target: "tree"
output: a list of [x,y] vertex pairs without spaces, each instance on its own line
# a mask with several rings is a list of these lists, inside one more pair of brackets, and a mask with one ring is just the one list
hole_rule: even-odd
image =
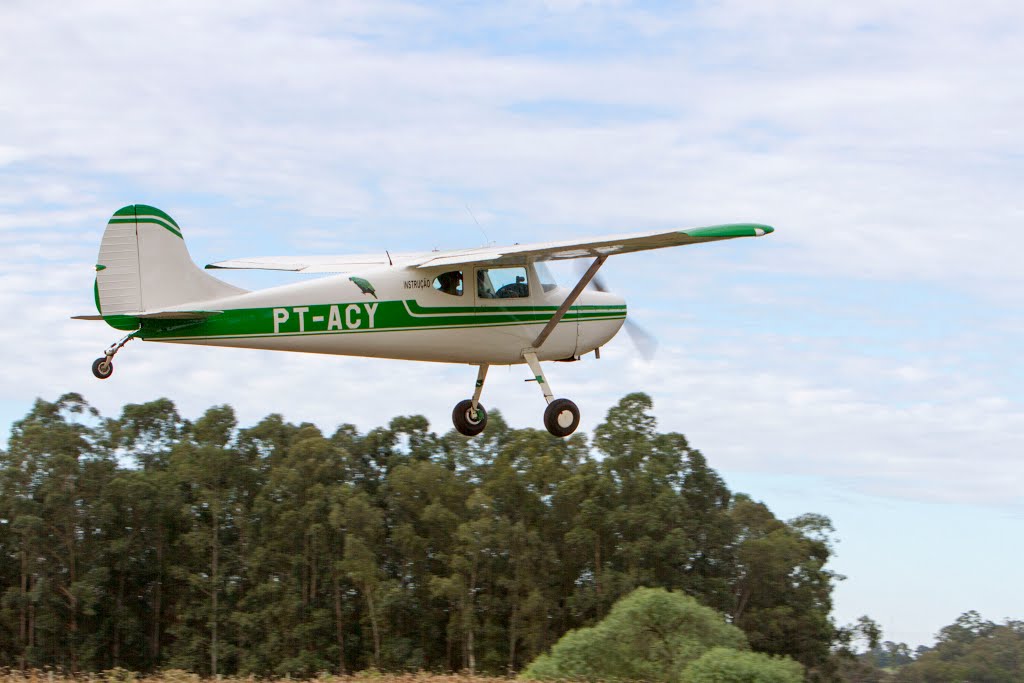
[[896,643],[892,641],[886,641],[873,649],[865,656],[870,660],[879,668],[894,668],[906,665],[914,661],[914,657],[909,647],[906,643]]
[[984,620],[975,610],[963,614],[952,624],[941,629],[935,648],[922,652],[915,661],[899,669],[893,679],[899,683],[940,683],[966,681],[981,683],[1009,683],[1024,680],[1024,621],[1008,621],[1000,625]]
[[[127,460],[134,459],[142,471],[120,469],[117,475],[120,484],[109,492],[111,499],[108,503],[116,512],[111,515],[110,524],[123,530],[125,522],[130,523],[129,532],[118,551],[122,567],[126,562],[131,570],[118,572],[116,592],[130,591],[136,596],[134,624],[130,630],[126,624],[121,630],[137,635],[145,634],[145,648],[134,652],[137,670],[149,670],[161,664],[167,629],[173,620],[173,610],[182,582],[172,575],[172,557],[180,535],[188,525],[188,519],[182,514],[183,498],[179,481],[171,468],[172,454],[191,426],[183,420],[170,400],[162,398],[147,403],[125,405],[117,422],[110,426],[118,452]],[[109,666],[120,666],[120,662],[112,661]]]
[[382,510],[374,505],[369,495],[362,491],[346,491],[336,504],[330,515],[331,524],[345,536],[344,554],[340,567],[357,588],[365,601],[366,617],[370,624],[373,666],[379,668],[382,663],[381,654],[387,601],[396,586],[383,570],[382,561],[386,529]]
[[186,581],[190,591],[183,613],[173,630],[176,641],[171,661],[174,665],[215,675],[222,672],[223,659],[236,654],[224,638],[225,615],[233,609],[224,599],[238,600],[239,532],[248,516],[253,497],[257,471],[247,454],[232,448],[237,425],[234,411],[228,406],[218,406],[208,410],[193,426],[188,439],[180,442],[172,455],[172,465],[179,483],[186,492],[183,512],[190,520],[191,528],[182,535],[180,549],[186,553],[175,569],[177,575]]
[[[390,548],[395,566],[401,567],[398,590],[392,603],[394,616],[385,659],[398,669],[421,670],[440,663],[448,667],[454,666],[448,657],[447,639],[438,638],[448,619],[446,599],[437,595],[433,581],[447,573],[455,543],[455,535],[463,518],[469,490],[453,471],[438,462],[416,458],[397,466],[389,473],[384,493],[387,510],[388,525],[391,529]],[[435,624],[437,628],[424,628],[425,624]]]
[[770,654],[790,656],[812,670],[827,666],[836,631],[830,619],[833,573],[824,568],[831,553],[826,535],[832,530],[827,518],[799,518],[789,525],[777,519],[766,506],[740,494],[734,498],[731,513],[737,536],[734,589],[733,622],[746,633],[754,650]]
[[801,683],[804,679],[804,671],[802,665],[787,657],[774,657],[762,654],[721,647],[715,647],[690,664],[684,671],[681,678],[682,683]]
[[726,622],[721,614],[701,605],[689,596],[660,589],[640,588],[616,603],[607,617],[595,626],[571,631],[556,643],[550,654],[542,655],[523,671],[521,678],[534,680],[580,679],[590,681],[613,680],[671,682],[677,681],[685,668],[713,647],[747,648],[746,639],[740,630]]
[[[124,406],[118,419],[104,419],[75,393],[51,403],[42,400],[13,428],[0,468],[0,666],[53,666],[94,672],[116,666],[149,671],[171,666],[203,673],[306,676],[330,669],[344,675],[371,665],[390,670],[461,670],[510,675],[557,644],[554,653],[614,654],[623,642],[645,653],[647,664],[619,663],[637,675],[679,668],[715,643],[673,641],[668,632],[630,630],[645,619],[615,604],[641,586],[672,602],[687,595],[705,607],[730,615],[756,651],[794,656],[820,678],[833,674],[820,662],[836,633],[828,617],[834,575],[828,571],[830,523],[816,514],[781,522],[764,506],[732,491],[681,433],[658,433],[652,401],[643,394],[629,394],[611,409],[590,443],[584,433],[562,440],[536,429],[510,429],[495,410],[484,434],[470,440],[452,431],[438,437],[422,416],[400,416],[366,434],[344,424],[328,439],[311,423],[290,424],[276,414],[240,430],[230,406],[214,406],[192,424],[166,399]],[[949,630],[946,649],[986,637],[980,618]]]
[[18,582],[4,593],[4,605],[17,612],[20,651],[18,664],[23,667],[53,663],[75,670],[94,666],[99,652],[94,621],[101,620],[106,570],[97,558],[101,545],[94,502],[117,467],[106,444],[101,442],[98,413],[79,394],[66,394],[53,403],[37,400],[28,416],[14,425],[2,469],[3,518],[11,520],[12,550],[20,557]]
[[[343,537],[329,521],[332,503],[340,495],[341,461],[337,449],[312,426],[289,430],[289,446],[282,446],[283,453],[275,453],[253,506],[254,529],[247,570],[250,586],[231,618],[239,627],[240,641],[246,643],[239,662],[242,672],[272,671],[278,674],[309,676],[330,669],[346,674],[344,616],[334,609],[340,588],[338,563],[342,560]],[[329,642],[336,636],[330,647],[317,647],[318,642]]]

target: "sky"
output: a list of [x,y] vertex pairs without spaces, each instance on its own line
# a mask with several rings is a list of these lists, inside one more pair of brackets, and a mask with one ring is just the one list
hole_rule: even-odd
[[[121,205],[155,204],[175,217],[198,264],[244,256],[418,251],[746,221],[774,225],[772,236],[613,257],[601,271],[609,286],[629,301],[631,317],[661,340],[655,359],[644,362],[622,334],[594,358],[546,370],[556,394],[575,399],[588,432],[624,394],[650,393],[660,430],[683,432],[733,488],[765,502],[783,519],[811,511],[831,517],[836,528],[836,623],[868,614],[882,625],[885,638],[917,646],[969,609],[995,621],[1024,618],[1024,409],[1021,308],[1024,206],[1024,6],[1015,2],[649,2],[565,0],[480,3],[442,2],[88,2],[8,0],[0,5],[0,347],[0,434],[41,399],[76,391],[110,417],[124,405],[169,396],[190,419],[214,404],[231,403],[246,426],[273,412],[330,430],[347,421],[366,431],[400,415],[425,414],[436,431],[449,430],[451,406],[471,393],[476,370],[463,366],[136,343],[120,352],[112,379],[94,380],[88,366],[119,334],[105,325],[67,319],[92,312],[93,267],[106,220]],[[483,400],[516,427],[541,427],[543,400],[518,366],[491,370]],[[247,288],[289,281],[291,275],[231,273],[224,278]],[[570,285],[575,271],[560,267],[559,278]]]

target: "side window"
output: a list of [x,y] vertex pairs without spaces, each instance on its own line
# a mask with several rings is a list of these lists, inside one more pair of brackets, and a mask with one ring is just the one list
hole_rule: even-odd
[[441,274],[434,279],[433,284],[434,289],[443,293],[458,296],[463,296],[463,275],[462,271],[449,271]]
[[477,293],[479,298],[488,299],[520,298],[529,297],[529,292],[526,269],[522,267],[502,267],[504,268],[477,269]]

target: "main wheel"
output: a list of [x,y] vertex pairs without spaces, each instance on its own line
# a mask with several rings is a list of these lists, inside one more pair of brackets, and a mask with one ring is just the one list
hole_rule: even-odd
[[111,359],[105,356],[94,361],[92,365],[92,371],[95,377],[99,379],[107,379],[113,374],[113,364]]
[[565,437],[573,433],[578,427],[580,420],[580,414],[577,407],[572,401],[563,398],[553,400],[546,408],[544,414],[544,425],[552,435],[559,437]]
[[471,400],[467,399],[458,403],[453,410],[452,417],[453,423],[457,431],[466,436],[473,436],[477,435],[483,431],[487,422],[487,414],[483,406],[478,402],[474,418]]

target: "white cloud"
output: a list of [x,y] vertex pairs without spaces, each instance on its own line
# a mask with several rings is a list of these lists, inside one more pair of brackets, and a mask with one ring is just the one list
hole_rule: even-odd
[[[662,353],[654,366],[628,366],[625,346],[611,347],[601,363],[558,367],[552,380],[569,396],[589,396],[584,425],[593,425],[623,392],[641,388],[654,392],[663,427],[682,430],[725,467],[752,468],[779,462],[796,472],[848,476],[864,489],[914,497],[984,500],[990,486],[1010,501],[1020,472],[1003,454],[1020,450],[1022,404],[984,361],[972,360],[999,338],[996,365],[1015,362],[1007,350],[1023,331],[1001,319],[1021,284],[1020,111],[1024,95],[1012,70],[1024,57],[1016,6],[985,2],[968,16],[938,6],[719,3],[668,13],[604,3],[499,6],[457,17],[463,45],[444,42],[451,13],[410,4],[303,5],[284,14],[271,2],[236,9],[191,2],[143,9],[110,1],[54,12],[44,4],[12,4],[0,10],[0,58],[19,67],[0,74],[2,101],[22,104],[0,109],[0,232],[5,350],[32,344],[32,372],[1,370],[7,400],[81,389],[109,413],[127,401],[168,394],[193,413],[221,400],[234,403],[246,421],[280,409],[294,419],[351,420],[367,428],[398,412],[428,412],[437,429],[447,429],[447,406],[468,393],[472,369],[131,344],[112,381],[93,385],[85,367],[118,333],[63,317],[90,310],[91,264],[104,218],[124,202],[170,197],[197,261],[264,253],[267,245],[292,251],[446,248],[482,239],[464,208],[469,204],[491,240],[511,241],[668,225],[763,219],[780,227],[770,239],[625,258],[607,266],[609,278],[662,338]],[[944,296],[965,290],[978,306],[974,333],[919,330],[933,313],[893,303],[922,283]],[[539,425],[540,403],[512,371],[487,389],[516,425]],[[210,197],[241,210],[286,218],[263,236],[243,218],[209,219]],[[598,50],[613,28],[654,42],[615,52]],[[505,44],[514,30],[529,33],[547,49],[530,52]],[[375,401],[335,403],[349,385],[372,388]],[[880,291],[882,313],[869,298],[836,301],[846,287]],[[987,467],[973,466],[963,453],[985,453]],[[813,284],[801,289],[786,286],[796,276]]]
[[[104,0],[87,3],[7,2],[0,10],[0,128],[0,373],[0,407],[7,422],[25,415],[34,399],[77,390],[109,416],[126,404],[170,396],[191,419],[213,404],[231,403],[246,426],[273,412],[330,430],[344,421],[368,430],[399,414],[425,414],[438,432],[449,429],[451,405],[471,394],[472,367],[132,343],[118,356],[111,380],[93,380],[88,365],[120,332],[66,317],[92,311],[92,268],[104,222],[118,206],[142,200],[175,214],[197,261],[261,254],[452,248],[484,241],[465,208],[469,205],[491,241],[507,242],[665,226],[756,220],[779,227],[772,237],[615,258],[603,274],[662,343],[654,364],[637,362],[624,335],[603,350],[603,358],[548,368],[554,391],[579,403],[586,431],[627,391],[648,391],[662,430],[682,431],[725,474],[764,482],[783,473],[800,484],[782,498],[803,505],[808,481],[820,502],[835,498],[837,514],[867,499],[883,522],[902,529],[885,557],[905,575],[953,586],[934,566],[974,570],[943,557],[951,534],[960,549],[984,545],[903,513],[908,507],[976,503],[979,529],[991,529],[993,510],[1022,510],[1024,423],[1021,365],[1022,218],[1024,12],[1019,3],[979,0],[969,8],[932,3],[717,2],[666,6],[573,0],[450,8],[395,2],[213,4],[195,0],[147,6]],[[491,369],[483,401],[518,427],[541,427],[542,398],[519,367]],[[952,595],[937,604],[933,592],[903,585],[887,622],[924,636],[955,616]],[[837,593],[837,613],[858,614],[893,582],[888,564],[874,586],[850,582]],[[841,528],[849,558],[878,556],[877,528]],[[993,605],[1006,594],[999,557],[990,567]],[[243,284],[264,284],[273,278],[229,275]],[[974,609],[977,596],[958,595],[956,605]]]

